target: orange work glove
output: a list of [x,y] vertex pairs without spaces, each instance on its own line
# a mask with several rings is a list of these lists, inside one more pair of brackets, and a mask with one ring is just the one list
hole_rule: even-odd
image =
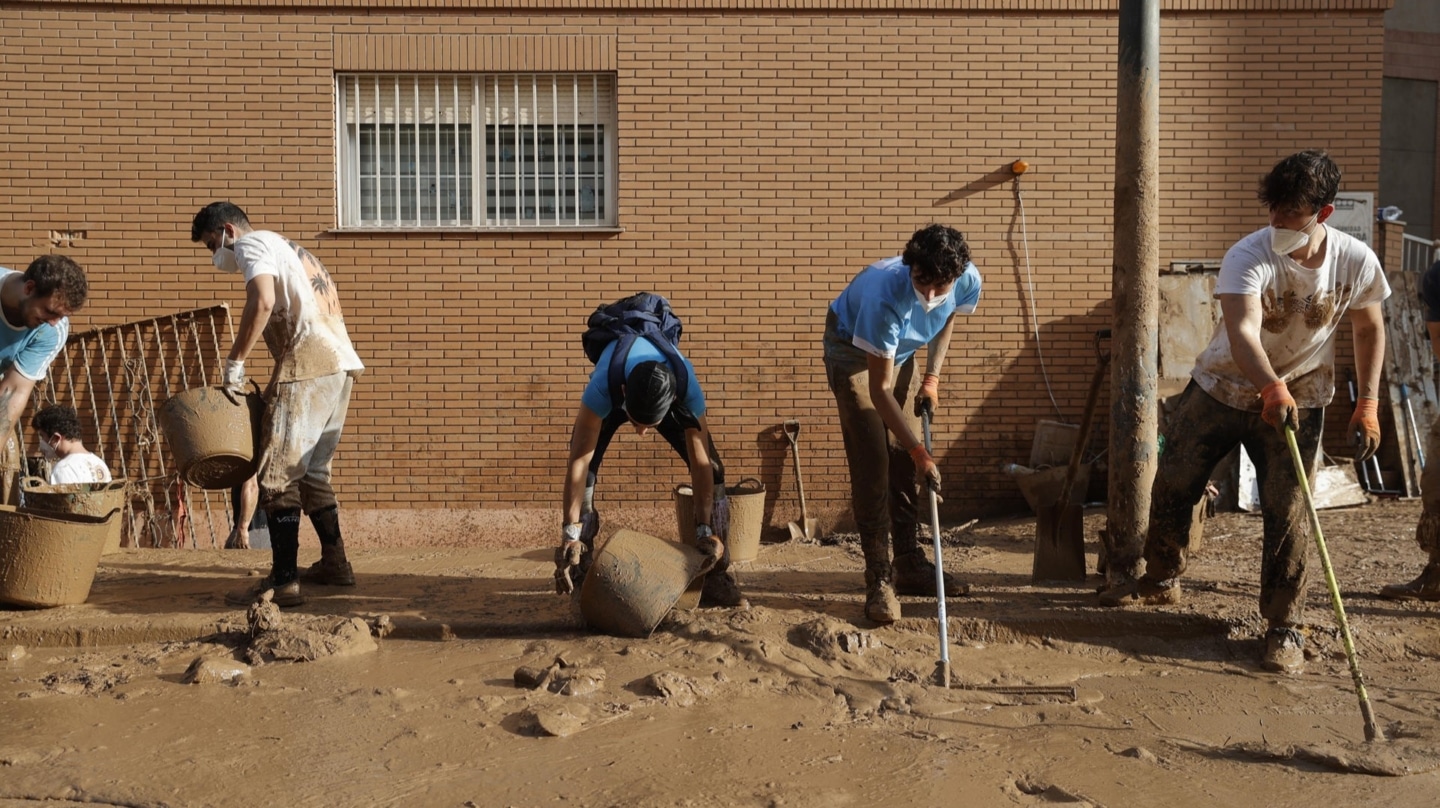
[[939,375],[927,372],[923,377],[919,390],[916,396],[914,410],[916,416],[927,410],[933,414],[938,409],[939,399],[938,391]]
[[1369,397],[1359,397],[1355,410],[1349,422],[1349,427],[1353,435],[1356,451],[1355,460],[1362,462],[1374,455],[1378,448],[1381,440],[1381,433],[1378,418],[1378,399]]
[[1263,405],[1261,416],[1263,421],[1282,432],[1287,424],[1298,431],[1298,406],[1290,394],[1284,381],[1275,381],[1261,390]]
[[914,463],[915,469],[915,479],[917,486],[926,487],[938,494],[940,490],[940,476],[937,464],[922,443],[911,449],[909,453]]

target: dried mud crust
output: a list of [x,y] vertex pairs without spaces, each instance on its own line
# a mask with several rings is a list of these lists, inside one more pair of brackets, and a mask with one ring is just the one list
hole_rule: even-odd
[[[1178,605],[1118,612],[1095,605],[1095,587],[1043,588],[1029,586],[1033,521],[993,522],[945,536],[944,565],[972,583],[971,597],[950,600],[951,689],[931,683],[938,652],[933,598],[902,598],[902,619],[883,628],[864,621],[860,549],[851,544],[764,547],[756,564],[736,566],[753,608],[675,612],[645,641],[584,634],[435,641],[381,640],[374,654],[258,666],[239,684],[181,685],[185,669],[203,648],[150,645],[61,654],[40,649],[12,660],[0,681],[0,719],[24,732],[0,746],[5,775],[0,796],[76,797],[117,804],[260,804],[280,780],[293,804],[504,804],[817,806],[954,804],[1039,806],[1048,804],[1210,806],[1220,804],[1431,804],[1435,775],[1378,778],[1353,773],[1367,769],[1424,772],[1439,734],[1433,693],[1440,689],[1440,605],[1384,602],[1375,594],[1382,583],[1412,578],[1423,562],[1411,536],[1418,504],[1383,503],[1321,514],[1378,716],[1387,727],[1405,721],[1404,743],[1373,750],[1356,749],[1362,725],[1316,563],[1308,593],[1306,673],[1282,678],[1259,670],[1259,517],[1223,513],[1208,524],[1204,546],[1181,581],[1186,597]],[[516,621],[554,601],[549,562],[541,552],[520,567],[502,605]],[[463,608],[463,590],[425,604],[434,613]],[[155,754],[183,752],[187,766],[153,766]],[[1105,518],[1096,511],[1085,518],[1091,539]],[[494,578],[498,564],[472,573]]]

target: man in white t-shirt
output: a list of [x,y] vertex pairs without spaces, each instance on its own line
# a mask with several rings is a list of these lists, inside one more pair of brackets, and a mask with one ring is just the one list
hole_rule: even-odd
[[1296,675],[1304,667],[1302,624],[1309,547],[1313,539],[1308,513],[1283,430],[1293,427],[1308,476],[1314,473],[1326,408],[1335,393],[1334,334],[1344,318],[1351,321],[1360,398],[1350,422],[1358,460],[1369,458],[1380,445],[1377,403],[1384,344],[1381,303],[1391,292],[1376,255],[1363,243],[1325,224],[1333,211],[1342,172],[1323,151],[1303,151],[1281,160],[1261,182],[1258,197],[1270,210],[1270,226],[1243,238],[1226,253],[1215,289],[1223,314],[1208,347],[1198,356],[1191,381],[1167,421],[1152,497],[1149,529],[1143,549],[1145,573],[1137,579],[1140,552],[1111,556],[1100,602],[1109,606],[1174,604],[1180,601],[1179,577],[1185,570],[1191,515],[1216,465],[1239,443],[1255,463],[1263,516],[1260,613],[1268,622],[1262,665],[1269,670]]
[[[331,480],[331,465],[344,425],[354,379],[364,370],[348,336],[333,279],[315,255],[277,233],[253,229],[245,213],[231,202],[214,202],[202,209],[192,221],[191,238],[212,252],[212,263],[223,272],[244,272],[247,300],[224,371],[224,386],[238,392],[245,383],[244,363],[263,334],[276,366],[267,390],[259,467],[260,507],[266,511],[272,546],[272,572],[254,586],[226,594],[227,602],[244,606],[272,588],[276,605],[291,606],[303,603],[298,580],[334,586],[354,586],[353,570],[346,557]],[[308,514],[321,543],[322,558],[300,575],[297,564],[299,523],[302,512]]]
[[108,483],[112,478],[108,466],[100,457],[88,451],[83,442],[78,414],[72,407],[61,405],[50,405],[43,408],[32,417],[31,425],[38,435],[42,455],[53,464],[47,481],[52,485]]

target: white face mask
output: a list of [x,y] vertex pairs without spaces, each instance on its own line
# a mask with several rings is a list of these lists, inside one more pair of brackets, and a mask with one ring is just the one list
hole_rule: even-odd
[[51,443],[49,439],[42,439],[39,447],[42,455],[45,459],[54,462],[57,458],[57,448]]
[[1271,245],[1274,252],[1283,255],[1287,255],[1307,246],[1311,238],[1309,233],[1305,232],[1318,218],[1318,212],[1299,230],[1293,230],[1282,228],[1271,227]]
[[241,268],[233,248],[225,244],[225,233],[222,229],[221,245],[214,252],[212,256],[212,263],[220,271],[230,273],[238,272]]
[[948,300],[949,292],[942,294],[936,295],[929,300],[926,300],[920,290],[911,285],[917,300],[922,306],[926,313],[930,313],[942,305]]

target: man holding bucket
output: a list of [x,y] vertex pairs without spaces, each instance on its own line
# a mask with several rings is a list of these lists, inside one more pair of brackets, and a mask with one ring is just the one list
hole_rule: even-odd
[[[318,259],[306,250],[275,232],[254,229],[240,207],[223,201],[204,206],[192,221],[191,238],[211,251],[214,266],[224,273],[244,272],[247,301],[224,370],[224,387],[239,392],[245,383],[244,363],[263,334],[276,366],[267,393],[257,480],[271,535],[272,572],[253,586],[226,594],[226,601],[235,605],[246,605],[271,588],[278,606],[303,604],[298,580],[333,586],[354,586],[355,580],[345,552],[331,480],[331,463],[344,427],[353,381],[364,370],[346,330],[334,281]],[[298,536],[302,511],[308,515],[320,541],[322,558],[301,575],[298,570]]]
[[[901,617],[897,595],[936,596],[936,570],[919,545],[917,504],[921,484],[939,490],[940,472],[921,439],[920,413],[925,401],[938,405],[939,378],[956,314],[972,314],[978,302],[982,281],[961,232],[935,223],[914,233],[901,256],[884,259],[862,270],[828,308],[823,343],[827,379],[837,405],[851,481],[852,503],[865,560],[866,618],[885,625]],[[946,572],[943,585],[947,596],[967,595],[968,587]],[[927,346],[925,372],[918,373],[914,356],[921,346]]]
[[51,363],[65,347],[69,331],[68,315],[82,307],[88,294],[88,281],[82,269],[70,258],[59,255],[44,255],[34,260],[23,273],[0,267],[0,309],[6,325],[0,329],[0,436],[4,443],[0,452],[0,503],[16,505],[22,453],[15,434],[15,428],[30,400],[35,383],[44,379]]
[[1349,423],[1354,436],[1357,461],[1373,456],[1381,440],[1377,402],[1385,339],[1381,302],[1391,293],[1377,256],[1362,242],[1324,223],[1333,214],[1342,172],[1324,151],[1309,150],[1285,157],[1261,181],[1257,197],[1269,210],[1269,226],[1244,237],[1225,253],[1215,289],[1223,313],[1208,346],[1197,358],[1190,383],[1167,418],[1163,447],[1153,486],[1149,525],[1143,548],[1144,574],[1138,578],[1139,548],[1111,550],[1099,603],[1112,607],[1177,604],[1181,599],[1179,576],[1185,571],[1193,510],[1217,464],[1239,444],[1255,464],[1264,524],[1259,611],[1268,623],[1261,663],[1264,669],[1287,674],[1300,674],[1305,663],[1302,624],[1307,577],[1308,546],[1314,541],[1306,503],[1289,448],[1285,429],[1293,429],[1307,477],[1313,478],[1326,407],[1335,393],[1333,340],[1342,320],[1350,320],[1360,395]]
[[[695,520],[694,546],[707,558],[708,573],[702,585],[700,606],[737,607],[746,603],[730,566],[724,502],[724,471],[705,418],[706,400],[690,361],[678,353],[679,323],[663,297],[642,293],[596,311],[586,335],[587,351],[594,340],[595,365],[575,416],[563,492],[561,544],[556,553],[556,588],[562,595],[580,584],[589,560],[583,557],[589,550],[581,540],[586,518],[594,525],[593,492],[599,469],[614,434],[628,422],[639,436],[656,430],[690,468]],[[642,321],[658,323],[655,329],[630,330],[620,322],[637,313]]]

